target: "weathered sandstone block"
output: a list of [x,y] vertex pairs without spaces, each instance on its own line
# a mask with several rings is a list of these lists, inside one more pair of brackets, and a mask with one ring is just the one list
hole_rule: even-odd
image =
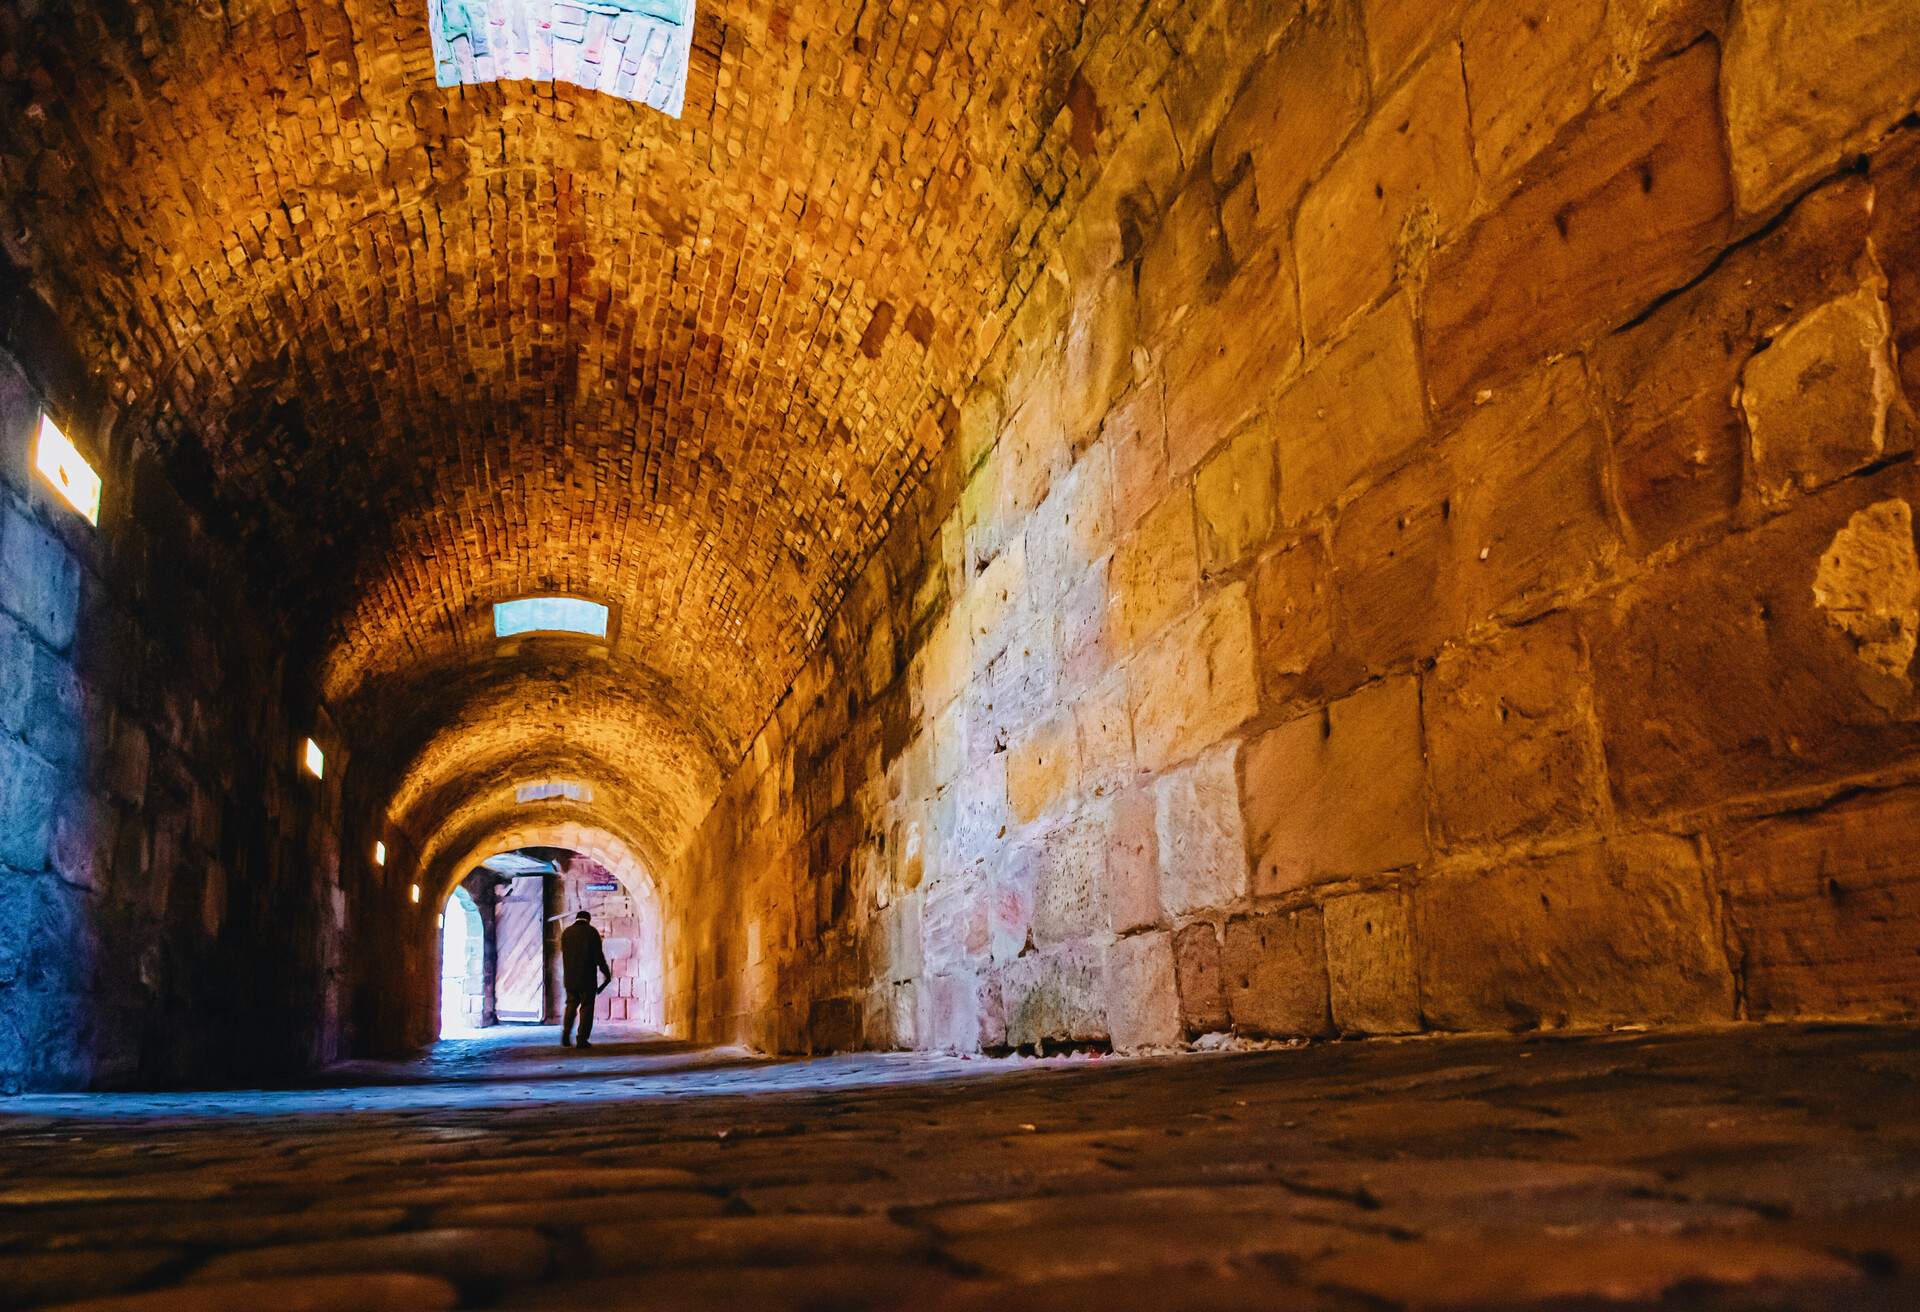
[[868,989],[862,1001],[860,1025],[864,1046],[881,1050],[907,1050],[919,1046],[917,1015],[918,1010],[917,989],[913,984],[877,984]]
[[966,565],[966,577],[970,577],[975,564],[990,561],[1002,550],[1016,526],[1006,519],[1002,487],[1007,475],[1008,460],[996,443],[967,480],[961,494],[959,513]]
[[1293,524],[1335,500],[1357,477],[1407,451],[1425,433],[1426,419],[1410,305],[1401,295],[1372,313],[1272,405],[1269,420],[1279,454],[1282,521]]
[[1112,1044],[1119,1052],[1151,1047],[1169,1047],[1179,1042],[1182,1032],[1171,934],[1163,931],[1136,935],[1116,941],[1107,951],[1106,974]]
[[1063,708],[1039,723],[1008,750],[1005,770],[1009,806],[1015,819],[1024,824],[1053,809],[1062,799],[1077,793],[1078,765],[1077,731],[1071,709]]
[[81,576],[78,563],[59,538],[12,504],[0,505],[0,608],[12,613],[57,653],[65,651],[73,641],[81,594]]
[[997,388],[982,382],[970,387],[958,405],[957,444],[957,464],[961,475],[970,475],[977,469],[999,437],[1005,419],[1003,399]]
[[1369,674],[1400,671],[1433,654],[1465,629],[1465,596],[1456,568],[1465,555],[1452,509],[1457,486],[1453,466],[1437,457],[1417,460],[1360,494],[1336,521],[1333,539],[1334,597],[1339,617],[1337,651]]
[[1136,307],[1131,270],[1112,269],[1075,302],[1066,329],[1062,394],[1057,417],[1070,450],[1081,451],[1091,442],[1113,401],[1126,387],[1131,377],[1131,358]]
[[[1036,887],[1041,868],[1040,842],[1036,839],[1013,846],[1002,854],[984,874],[985,911],[987,926],[987,957],[997,964],[1012,961],[1031,944]],[[952,969],[977,968],[983,964],[978,957],[964,957],[946,962]]]
[[1136,659],[1129,671],[1129,692],[1136,758],[1140,767],[1154,771],[1187,757],[1222,739],[1250,718],[1258,708],[1257,682],[1253,665],[1251,620],[1245,584],[1236,584],[1221,591],[1169,629]]
[[[964,698],[956,698],[933,718],[927,736],[929,740],[929,766],[931,782],[936,789],[947,788],[965,773],[967,762],[965,734],[966,702]],[[928,843],[928,854],[938,857],[939,849],[935,843]],[[765,795],[776,804],[781,800],[772,789]]]
[[1028,519],[1024,531],[1028,581],[1038,606],[1050,605],[1083,581],[1088,571],[1113,545],[1112,493],[1107,444],[1103,442],[1088,450],[1071,468],[1056,479],[1046,502]]
[[[63,800],[55,819],[49,854],[51,868],[62,880],[75,887],[97,892],[105,888],[113,873],[112,859],[115,836],[114,809],[106,797],[83,791],[70,793]],[[220,875],[216,867],[208,868],[206,900],[210,902],[218,895],[224,901]],[[209,911],[214,923],[206,932],[216,933],[220,908]]]
[[21,871],[40,871],[48,866],[49,846],[63,785],[60,776],[51,766],[19,742],[0,738],[0,864]]
[[1102,796],[1118,792],[1134,775],[1134,754],[1129,705],[1129,690],[1125,670],[1113,670],[1100,686],[1076,699],[1073,707],[1079,738],[1083,788],[1091,795]]
[[1733,251],[1707,278],[1656,309],[1645,321],[1597,342],[1590,358],[1598,388],[1610,415],[1616,497],[1641,552],[1725,520],[1739,500],[1747,434],[1736,401],[1741,371],[1772,335],[1795,317],[1860,285],[1870,218],[1878,213],[1873,185],[1849,178],[1805,197],[1777,230]]
[[1633,316],[1661,293],[1683,284],[1700,271],[1730,235],[1732,194],[1715,102],[1717,50],[1705,42],[1661,65],[1644,84],[1575,124],[1524,174],[1513,197],[1435,259],[1425,305],[1428,386],[1437,406],[1447,409],[1514,367],[1543,358]]
[[1018,734],[1042,717],[1055,702],[1059,664],[1054,647],[1054,625],[1043,615],[1006,637],[1005,646],[986,661],[963,695],[966,758],[971,771],[999,770],[989,758],[1003,754]]
[[37,644],[32,633],[23,623],[4,611],[0,611],[0,736],[23,736],[31,717],[30,712],[36,694],[35,666]]
[[1467,624],[1489,617],[1521,621],[1608,575],[1619,545],[1603,490],[1605,434],[1593,410],[1582,369],[1565,361],[1515,381],[1469,415],[1456,433],[1441,442],[1439,456],[1450,468],[1455,491],[1445,509],[1459,520],[1451,543],[1458,555],[1441,583],[1460,592]]
[[1218,299],[1199,307],[1173,331],[1163,354],[1166,385],[1166,438],[1169,469],[1176,476],[1186,472],[1258,413],[1263,403],[1298,367],[1302,354],[1293,267],[1282,244],[1275,242],[1258,252],[1233,275]]
[[[1910,469],[1895,467],[1803,499],[1778,519],[1707,549],[1628,589],[1588,622],[1598,705],[1610,774],[1621,805],[1638,814],[1705,806],[1721,800],[1871,770],[1920,748],[1910,671],[1891,672],[1872,634],[1859,628],[1864,597],[1882,608],[1902,601],[1884,594],[1892,561],[1905,573],[1915,548],[1887,502],[1911,505],[1918,491]],[[1887,508],[1855,521],[1875,504]]]
[[1873,158],[1871,177],[1873,190],[1872,229],[1873,245],[1886,286],[1893,325],[1896,355],[1909,404],[1920,404],[1920,136],[1909,131],[1888,142]]
[[1270,731],[1248,745],[1245,768],[1246,819],[1256,857],[1253,891],[1257,896],[1282,893],[1333,877],[1365,874],[1413,865],[1428,855],[1419,681],[1406,676],[1372,685],[1324,709]]
[[90,761],[106,754],[107,731],[102,698],[90,699],[78,673],[68,661],[46,647],[29,643],[28,700],[21,734],[27,747],[58,769],[66,771],[86,756]]
[[1159,884],[1162,906],[1168,917],[1181,917],[1202,909],[1225,906],[1243,897],[1247,889],[1248,855],[1240,804],[1238,775],[1239,743],[1230,741],[1213,748],[1191,764],[1161,777],[1155,789],[1155,828],[1157,835]]
[[1371,81],[1377,96],[1430,48],[1442,40],[1457,48],[1461,19],[1469,0],[1364,0],[1362,9],[1367,37]]
[[1410,914],[1404,896],[1397,892],[1357,894],[1331,899],[1323,907],[1331,1007],[1335,1027],[1342,1033],[1385,1034],[1414,1032],[1421,1026]]
[[1113,824],[1107,856],[1107,903],[1110,927],[1117,935],[1163,923],[1162,898],[1154,790],[1143,785],[1116,793],[1112,803]]
[[1107,984],[1104,950],[1095,944],[1078,943],[1027,954],[1003,968],[1001,982],[1005,1013],[1005,1039],[1010,1046],[1025,1047],[1044,1041],[1093,1041],[1109,1037],[1107,1021]]
[[1108,415],[1101,434],[1110,445],[1113,489],[1113,533],[1118,536],[1128,533],[1148,511],[1161,504],[1171,486],[1168,464],[1164,384],[1155,372],[1136,385]]
[[922,940],[925,969],[932,976],[966,973],[987,958],[990,945],[989,900],[982,896],[983,887],[970,879],[947,878],[927,890],[923,910]]
[[1920,793],[1906,789],[1851,798],[1819,812],[1798,813],[1739,827],[1716,839],[1729,916],[1743,955],[1749,1011],[1755,1017],[1812,1015],[1899,1016],[1920,1011],[1920,872],[1912,858],[1920,825]]
[[978,978],[971,974],[935,975],[925,981],[922,992],[926,1013],[915,1025],[932,1048],[969,1052],[1005,1043],[1007,1030],[998,980]]
[[1489,648],[1455,648],[1443,654],[1425,686],[1425,724],[1438,822],[1450,843],[1468,845],[1575,828],[1590,822],[1600,809],[1604,786],[1603,763],[1592,703],[1592,675],[1583,638],[1571,616],[1563,614],[1506,633]]
[[864,1000],[846,997],[815,997],[807,1011],[807,1050],[814,1055],[852,1051],[862,1046],[862,1024],[865,1012]]
[[1876,503],[1855,513],[1822,555],[1814,582],[1814,601],[1831,623],[1851,639],[1861,665],[1886,677],[1885,685],[1867,690],[1892,707],[1903,701],[1920,625],[1920,556],[1915,556],[1912,506],[1898,498]]
[[1174,932],[1173,942],[1182,1027],[1189,1036],[1225,1031],[1230,1023],[1226,1009],[1219,934],[1213,925],[1204,922],[1188,925]]
[[1794,492],[1816,488],[1913,446],[1913,423],[1894,368],[1889,311],[1877,288],[1867,286],[1812,310],[1774,338],[1769,348],[1749,361],[1741,377],[1740,403],[1747,422],[1757,496],[1764,504],[1779,505]]
[[883,979],[893,982],[907,981],[921,975],[924,970],[924,955],[922,945],[924,895],[916,889],[899,895],[883,912],[880,925],[884,943],[881,954]]
[[1188,6],[1170,26],[1181,31],[1180,42],[1190,50],[1192,57],[1174,60],[1156,94],[1164,115],[1171,123],[1185,159],[1200,159],[1228,111],[1252,61],[1294,24],[1300,11],[1293,6],[1268,4],[1261,0],[1230,0],[1223,4],[1201,8]]
[[1847,153],[1867,145],[1920,104],[1920,25],[1908,0],[1738,0],[1728,38],[1722,91],[1741,208],[1751,213],[1765,212],[1787,198],[1795,187],[1833,167]]
[[1602,1025],[1622,1021],[1705,1022],[1733,1017],[1733,985],[1695,846],[1688,841],[1662,836],[1643,836],[1597,843],[1565,854],[1511,862],[1501,869],[1435,876],[1414,888],[1414,930],[1423,1010],[1429,1023],[1444,1030]]
[[1110,561],[1102,561],[1092,569],[1057,605],[1057,638],[1063,691],[1070,693],[1097,683],[1110,672],[1118,657],[1116,635],[1118,620],[1111,603]]
[[1468,215],[1474,191],[1465,85],[1457,52],[1444,47],[1429,57],[1401,88],[1382,102],[1359,135],[1305,195],[1295,229],[1304,328],[1309,343],[1332,341],[1345,321],[1385,292],[1400,273],[1423,267],[1430,251],[1449,238]]
[[1032,932],[1034,943],[1042,945],[1080,938],[1106,929],[1106,854],[1111,838],[1110,807],[1095,806],[1047,831],[1039,841],[1035,854]]
[[1256,649],[1264,701],[1273,708],[1291,708],[1307,702],[1322,702],[1350,689],[1361,677],[1357,664],[1339,654],[1336,643],[1337,623],[1332,569],[1323,539],[1316,534],[1284,545],[1260,559],[1255,570],[1252,587]]
[[976,664],[990,659],[1026,619],[1025,611],[1030,599],[1025,538],[1017,534],[1008,540],[1005,548],[983,568],[968,591],[966,616],[971,628]]
[[935,714],[948,706],[965,687],[970,672],[972,635],[967,617],[963,610],[956,608],[940,619],[916,659],[920,672],[919,684],[925,709]]
[[1556,132],[1599,99],[1616,94],[1637,79],[1646,61],[1664,51],[1677,49],[1717,25],[1724,5],[1717,0],[1478,0],[1467,13],[1462,28],[1463,55],[1471,107],[1475,155],[1484,194],[1499,196],[1507,180],[1553,139]]
[[1214,192],[1209,179],[1196,174],[1174,198],[1141,261],[1139,277],[1139,332],[1142,343],[1155,345],[1187,315],[1199,300],[1211,298],[1229,263]]
[[988,860],[1000,850],[1004,830],[1009,827],[1004,778],[1005,753],[988,753],[981,764],[961,776],[940,796],[936,827],[939,836],[938,865],[941,872],[967,870]]
[[1108,574],[1111,591],[1109,600],[1115,635],[1125,651],[1136,649],[1167,622],[1189,610],[1197,587],[1199,572],[1192,503],[1184,488],[1172,490],[1140,523],[1137,529],[1116,548]]
[[1275,530],[1278,508],[1278,466],[1273,432],[1258,424],[1245,428],[1198,468],[1194,497],[1199,526],[1201,567],[1209,575],[1231,569],[1265,542]]
[[1317,908],[1238,919],[1226,924],[1222,952],[1222,970],[1229,1013],[1236,1029],[1255,1034],[1287,1037],[1323,1035],[1331,1032],[1326,955],[1321,913]]
[[1285,222],[1301,192],[1363,116],[1366,99],[1365,53],[1359,32],[1346,9],[1331,7],[1298,20],[1275,48],[1256,65],[1247,84],[1222,123],[1212,146],[1211,167],[1215,182],[1224,185],[1236,176],[1244,160],[1250,160],[1258,227],[1269,230]]

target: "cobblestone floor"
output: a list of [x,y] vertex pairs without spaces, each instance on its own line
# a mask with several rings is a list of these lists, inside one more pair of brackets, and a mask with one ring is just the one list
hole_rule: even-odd
[[1369,1042],[1260,1053],[1147,1060],[970,1061],[921,1055],[776,1062],[615,1034],[592,1054],[562,1053],[543,1030],[448,1042],[413,1064],[343,1066],[321,1088],[215,1094],[46,1096],[0,1104],[0,1304],[227,1312],[451,1308],[789,1309],[1591,1307],[1904,1309],[1920,1307],[1920,1031],[1797,1027],[1646,1036]]

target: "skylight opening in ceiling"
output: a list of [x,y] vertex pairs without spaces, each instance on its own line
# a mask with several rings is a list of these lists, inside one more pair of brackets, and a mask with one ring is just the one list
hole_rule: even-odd
[[507,80],[565,81],[643,104],[678,118],[683,108],[696,0],[427,0],[437,84],[447,86]]
[[497,603],[493,607],[495,634],[500,638],[542,633],[574,634],[604,640],[608,634],[609,610],[606,605],[579,598],[559,596],[542,596]]
[[553,800],[563,800],[579,802],[590,802],[592,798],[591,788],[582,783],[570,781],[545,781],[518,785],[516,789],[516,803],[523,804]]

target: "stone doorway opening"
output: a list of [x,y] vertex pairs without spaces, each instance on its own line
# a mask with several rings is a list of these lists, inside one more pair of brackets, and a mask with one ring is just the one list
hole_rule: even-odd
[[470,893],[463,887],[455,889],[440,916],[442,943],[441,1014],[441,1038],[469,1034],[482,1027],[485,996],[485,934],[479,909]]

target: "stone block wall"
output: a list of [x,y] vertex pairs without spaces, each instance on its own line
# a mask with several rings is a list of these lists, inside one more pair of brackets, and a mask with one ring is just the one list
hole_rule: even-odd
[[[664,1013],[660,914],[656,899],[631,892],[604,863],[577,852],[562,861],[551,892],[549,1021],[561,1021],[566,990],[558,937],[581,910],[587,911],[600,934],[613,979],[595,1002],[596,1018],[658,1029]],[[614,889],[594,889],[592,884],[618,884]]]
[[[230,1081],[303,1069],[340,1051],[347,890],[340,886],[334,787],[297,772],[296,744],[325,730],[289,715],[283,628],[259,610],[244,568],[184,506],[165,476],[121,436],[105,441],[106,417],[31,301],[0,289],[0,1090]],[[58,501],[30,467],[40,411],[48,405],[95,454],[110,445],[102,520],[96,530]]]
[[1912,515],[1920,340],[1920,25],[1903,0],[1841,5],[1790,0],[1331,0],[1242,23],[1228,4],[1136,114],[1110,114],[1093,142],[1103,170],[971,393],[952,399],[948,445],[668,880],[669,1016],[683,1032],[780,1048],[1174,1045],[1223,1029],[1266,1036],[1912,1014],[1920,1005],[1920,887],[1906,837],[1920,821],[1920,703],[1912,683],[1920,588]]

